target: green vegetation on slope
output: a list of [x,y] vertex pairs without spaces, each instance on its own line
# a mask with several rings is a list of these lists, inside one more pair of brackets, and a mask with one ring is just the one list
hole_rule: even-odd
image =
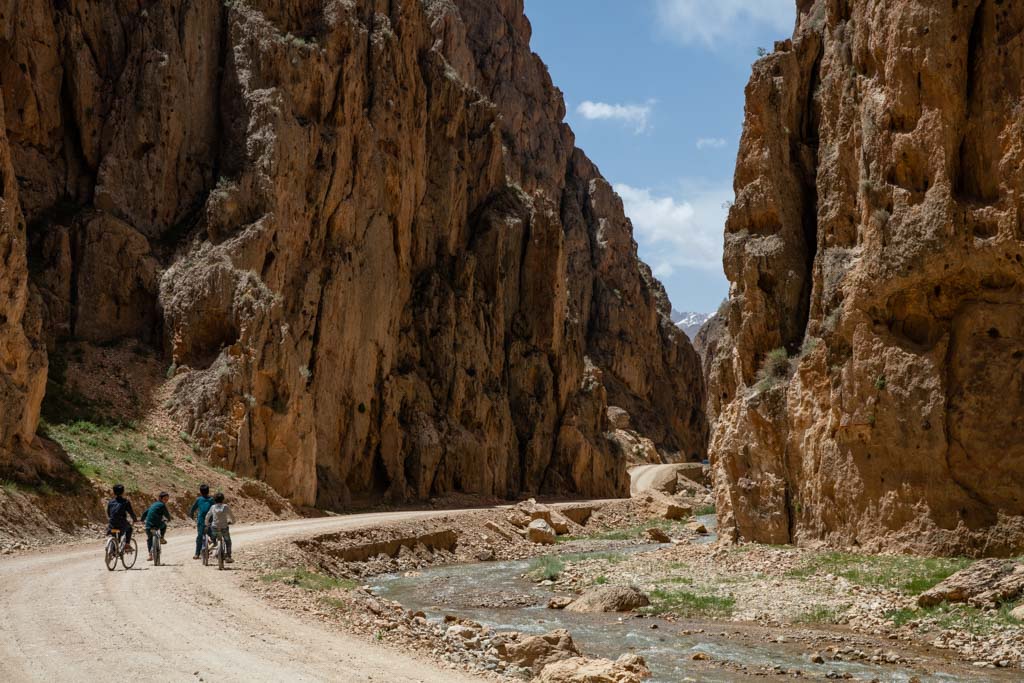
[[832,552],[815,556],[802,566],[787,572],[787,576],[793,578],[805,578],[810,576],[831,574],[842,577],[857,585],[876,586],[897,590],[909,595],[917,595],[922,593],[971,564],[972,560],[965,558],[926,558],[906,556],[873,556],[842,552]]

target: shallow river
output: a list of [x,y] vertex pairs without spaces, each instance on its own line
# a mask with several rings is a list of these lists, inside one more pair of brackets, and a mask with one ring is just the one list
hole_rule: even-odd
[[[514,630],[530,634],[538,634],[561,628],[569,629],[577,646],[584,654],[614,659],[629,651],[643,656],[652,672],[653,683],[674,683],[685,680],[724,681],[750,680],[749,676],[729,671],[709,670],[691,659],[696,652],[705,652],[716,660],[726,660],[752,668],[779,666],[820,678],[828,672],[849,673],[861,680],[908,681],[915,675],[922,681],[980,680],[941,673],[924,674],[918,671],[854,662],[831,661],[818,665],[809,662],[806,649],[798,644],[747,643],[719,636],[718,632],[735,630],[730,623],[686,623],[687,628],[704,628],[708,633],[679,635],[682,625],[652,618],[638,619],[612,614],[593,615],[546,609],[546,603],[553,594],[550,589],[523,578],[529,561],[470,564],[428,569],[413,577],[390,575],[375,578],[375,594],[400,602],[407,609],[424,611],[430,620],[438,620],[448,613],[478,622],[497,631]],[[570,543],[558,547],[558,552],[573,553]],[[700,519],[711,529],[714,523],[714,517]],[[635,552],[652,548],[644,546],[627,550]]]

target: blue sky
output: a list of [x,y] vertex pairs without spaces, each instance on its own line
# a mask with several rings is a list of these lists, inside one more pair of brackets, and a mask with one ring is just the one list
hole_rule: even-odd
[[532,49],[548,64],[554,82],[565,94],[568,122],[576,133],[578,145],[592,158],[623,199],[642,255],[665,285],[675,308],[684,311],[713,312],[729,290],[721,265],[722,233],[726,211],[722,204],[733,199],[732,178],[743,119],[743,92],[760,45],[770,50],[774,41],[791,35],[795,17],[795,0],[524,0],[533,29]]

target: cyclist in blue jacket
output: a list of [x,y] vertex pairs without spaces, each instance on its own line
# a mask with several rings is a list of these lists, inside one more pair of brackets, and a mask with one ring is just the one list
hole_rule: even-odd
[[214,500],[209,494],[209,486],[205,484],[200,484],[200,494],[190,508],[189,513],[190,518],[196,521],[197,525],[197,533],[194,559],[199,559],[202,548],[205,531],[205,521],[207,513],[214,504]]

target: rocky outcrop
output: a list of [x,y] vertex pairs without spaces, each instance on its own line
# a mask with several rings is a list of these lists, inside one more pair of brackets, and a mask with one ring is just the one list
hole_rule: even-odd
[[516,665],[533,669],[538,671],[548,664],[565,659],[580,656],[580,652],[574,642],[570,633],[564,629],[557,629],[545,634],[524,637],[520,640],[514,640],[504,646],[504,652],[499,651],[502,658]]
[[746,119],[735,179],[737,197],[726,226],[724,263],[731,285],[724,332],[708,365],[709,407],[717,419],[710,449],[716,475],[721,531],[752,540],[900,548],[930,552],[1006,555],[1024,549],[1024,442],[1017,438],[1024,415],[1024,306],[1024,241],[1020,187],[1024,183],[1021,70],[1024,53],[1024,6],[992,0],[972,0],[940,4],[911,0],[863,3],[800,0],[797,32],[756,64],[747,91]]
[[[640,261],[621,202],[563,125],[564,103],[540,59],[529,50],[530,29],[520,0],[404,0],[400,2],[284,0],[41,3],[16,0],[0,10],[0,74],[11,160],[5,163],[5,233],[17,235],[25,215],[33,286],[41,303],[40,324],[25,317],[29,292],[22,265],[0,272],[6,297],[2,333],[12,369],[1,442],[31,438],[39,405],[43,358],[28,351],[38,328],[50,347],[66,336],[104,344],[128,336],[161,345],[177,387],[170,408],[212,462],[264,480],[296,503],[338,507],[355,502],[418,499],[454,491],[502,495],[528,491],[624,494],[629,484],[620,452],[607,440],[609,405],[628,412],[633,428],[667,454],[702,457],[707,439],[699,363],[684,335],[672,324],[663,288]],[[21,245],[9,258],[24,265]]]
[[40,319],[29,290],[24,219],[19,205],[18,188],[3,120],[3,112],[0,112],[0,369],[0,478],[31,479],[35,474],[34,460],[27,457],[33,442],[46,380],[47,361],[45,351],[42,347]]
[[634,654],[627,654],[614,661],[603,659],[576,657],[549,664],[543,668],[535,680],[539,683],[638,683],[651,675],[651,673],[642,657]]
[[588,590],[566,607],[566,611],[590,613],[630,611],[650,605],[648,597],[636,588],[620,586],[599,586]]
[[973,565],[954,574],[922,594],[918,598],[918,604],[923,607],[930,607],[946,602],[965,602],[976,607],[991,609],[1005,603],[1013,603],[1024,591],[1024,563],[995,559],[979,560]]

